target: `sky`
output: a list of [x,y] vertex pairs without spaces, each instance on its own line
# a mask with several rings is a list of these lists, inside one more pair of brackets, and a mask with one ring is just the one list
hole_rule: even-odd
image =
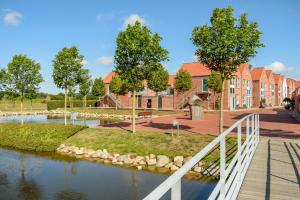
[[42,74],[45,80],[41,85],[41,92],[56,93],[62,91],[55,86],[52,80],[52,61],[58,51],[65,47],[77,46],[84,57],[84,67],[90,70],[92,77],[104,76],[110,71],[114,69],[113,58],[116,46],[115,42],[118,34],[128,24],[132,24],[137,20],[150,28],[153,33],[157,33],[163,38],[161,45],[169,51],[169,61],[164,64],[170,74],[174,74],[182,63],[195,61],[194,53],[195,49],[190,38],[193,27],[208,24],[213,9],[217,7],[221,8],[233,6],[236,18],[242,13],[246,12],[250,21],[258,22],[259,28],[263,33],[261,40],[265,44],[264,48],[258,49],[258,53],[255,58],[251,58],[250,63],[254,66],[263,66],[292,78],[300,79],[300,68],[299,64],[300,52],[300,1],[296,0],[242,0],[229,1],[199,0],[171,1],[153,0],[149,1],[143,0],[112,0],[108,1],[102,0],[51,0],[46,1],[30,0],[0,0],[0,68],[5,68],[15,54],[24,54],[40,63]]

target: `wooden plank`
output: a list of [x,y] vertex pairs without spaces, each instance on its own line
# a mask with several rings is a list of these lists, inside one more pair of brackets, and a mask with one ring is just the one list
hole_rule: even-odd
[[238,199],[244,200],[261,199],[267,200],[272,199],[300,199],[300,157],[299,159],[300,151],[300,140],[293,140],[281,138],[277,138],[261,137],[261,139],[245,178],[238,196]]

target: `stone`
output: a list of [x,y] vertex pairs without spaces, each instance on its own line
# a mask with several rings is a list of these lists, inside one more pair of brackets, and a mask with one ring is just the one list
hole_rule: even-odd
[[135,158],[135,162],[137,162],[137,163],[141,161],[142,160],[144,160],[144,157],[142,156],[136,156]]
[[112,158],[112,162],[113,164],[118,162],[116,158]]
[[126,158],[127,160],[128,156],[126,155],[121,155],[117,157],[117,161],[120,162],[124,162]]
[[190,156],[185,158],[184,157],[183,164],[184,164],[193,158]]
[[194,171],[198,173],[200,173],[202,171],[202,167],[196,166],[195,168],[194,166]]
[[137,163],[141,165],[146,165],[146,162],[143,160],[142,160]]
[[173,166],[173,162],[171,162],[166,165],[164,167],[169,169]]
[[91,156],[96,152],[93,150],[90,149],[86,150],[85,154],[89,157],[93,157]]
[[156,158],[154,154],[150,154],[149,158],[152,159]]
[[92,156],[91,154],[91,157],[96,158],[101,158],[103,152],[101,151],[103,150],[97,150],[97,152],[96,150]]
[[126,157],[123,162],[126,164],[132,164],[133,160],[131,159],[129,158],[131,157]]
[[148,167],[149,166],[156,165],[156,160],[154,157],[153,159],[149,159],[147,162]]
[[79,149],[75,151],[75,154],[78,155],[83,155],[84,154],[83,150]]
[[157,156],[158,160],[157,159],[156,167],[163,167],[169,163],[170,161],[170,160],[167,156],[161,155]]
[[174,163],[177,167],[181,167],[183,164],[183,160],[184,160],[183,156],[176,156],[174,159]]
[[137,166],[137,167],[138,170],[142,170],[143,167],[141,166]]
[[171,171],[175,171],[179,169],[180,168],[175,165],[173,165],[172,164]]

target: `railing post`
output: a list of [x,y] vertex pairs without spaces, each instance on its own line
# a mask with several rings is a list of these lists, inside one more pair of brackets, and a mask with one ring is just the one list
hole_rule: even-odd
[[257,132],[258,130],[257,136],[258,138],[257,139],[259,143],[260,129],[260,118],[259,114],[257,114],[258,120],[257,124],[258,122],[258,128]]
[[225,184],[226,176],[225,178],[226,164],[226,137],[224,136],[220,142],[220,185],[221,183],[220,194],[219,199],[221,200],[225,199],[226,192],[225,189]]
[[[241,149],[241,145],[242,147],[241,142],[242,142],[241,139],[241,122],[238,126],[237,136],[238,144],[238,159],[237,166],[238,168],[237,181],[240,182],[241,174],[241,163],[242,161],[241,152],[242,154]],[[238,184],[240,184],[239,182]]]
[[181,179],[179,179],[177,183],[173,185],[172,189],[171,190],[171,200],[181,200]]

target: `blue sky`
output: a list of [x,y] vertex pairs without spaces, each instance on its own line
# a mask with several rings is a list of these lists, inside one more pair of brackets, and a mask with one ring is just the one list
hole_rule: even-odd
[[93,77],[104,76],[113,69],[112,59],[115,49],[115,39],[126,23],[130,23],[136,20],[140,20],[163,37],[162,46],[168,49],[170,61],[165,64],[170,73],[174,73],[183,62],[190,62],[195,60],[193,56],[195,49],[190,39],[193,26],[208,24],[212,10],[216,7],[225,7],[231,5],[235,10],[236,17],[246,11],[250,20],[258,22],[263,33],[262,40],[266,47],[258,50],[258,55],[249,62],[255,66],[266,66],[294,78],[300,78],[299,56],[300,48],[300,1],[294,0],[271,0],[265,1],[251,0],[221,1],[203,0],[187,1],[131,0],[113,1],[89,0],[85,1],[59,0],[44,1],[32,0],[0,0],[0,68],[5,67],[13,55],[23,53],[41,63],[42,71],[45,81],[41,86],[42,91],[53,93],[59,92],[52,81],[52,66],[51,62],[57,52],[64,47],[76,45],[85,57],[85,67],[89,69]]

